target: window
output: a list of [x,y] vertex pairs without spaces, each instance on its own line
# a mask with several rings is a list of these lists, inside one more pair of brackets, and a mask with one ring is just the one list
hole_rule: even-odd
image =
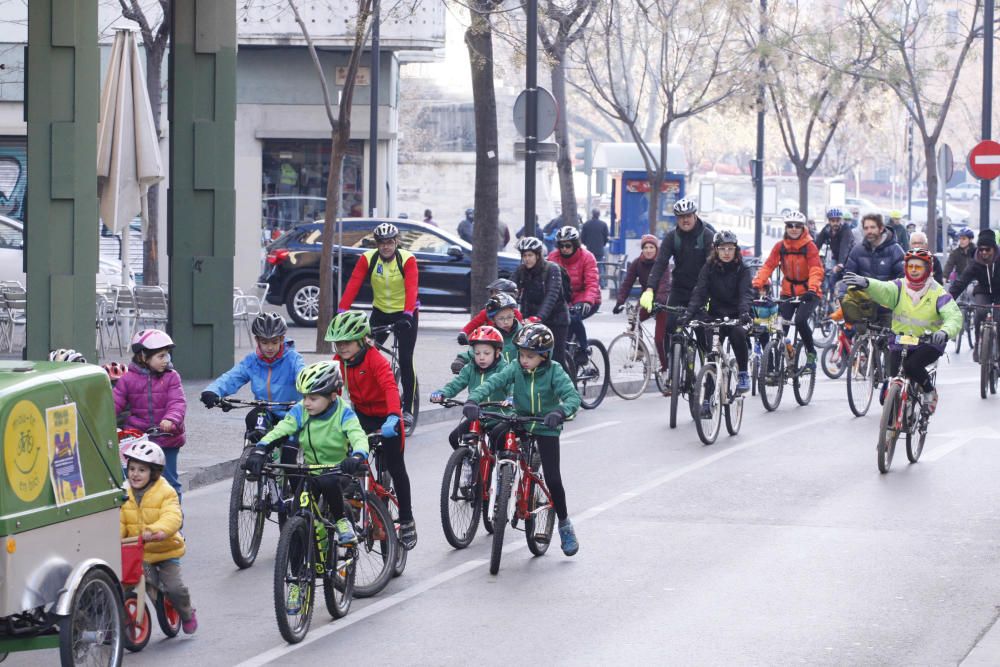
[[435,234],[421,230],[415,229],[405,229],[401,230],[400,239],[401,246],[408,251],[415,253],[429,253],[433,254],[446,255],[451,244],[443,238]]

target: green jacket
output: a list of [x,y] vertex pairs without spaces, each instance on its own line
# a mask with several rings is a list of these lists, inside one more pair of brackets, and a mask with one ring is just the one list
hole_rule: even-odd
[[[506,364],[518,363],[518,349],[514,343],[514,338],[523,325],[519,322],[515,320],[510,332],[506,332],[497,327],[504,339],[504,345],[501,352],[503,360]],[[471,348],[462,352],[457,356],[465,360],[467,364],[472,362],[472,352]]]
[[962,326],[962,315],[960,309],[947,291],[937,282],[932,281],[931,285],[915,305],[907,294],[902,280],[884,281],[869,279],[869,285],[866,291],[875,302],[893,311],[892,330],[897,333],[919,336],[926,330],[935,331],[944,330],[952,340],[957,336]]
[[[459,374],[444,386],[442,393],[449,398],[453,398],[466,387],[470,393],[482,385],[490,378],[501,372],[508,364],[501,358],[490,368],[484,371],[473,362],[467,363]],[[501,389],[497,389],[489,394],[485,401],[504,401],[508,395]]]
[[[518,363],[508,364],[502,371],[493,376],[469,394],[469,400],[481,403],[502,388],[502,396],[514,396],[514,409],[517,414],[524,416],[543,416],[560,407],[566,417],[572,416],[580,408],[581,400],[569,377],[560,364],[548,361],[531,371],[524,371]],[[542,435],[559,435],[561,427],[550,429],[539,423],[533,423],[528,426],[528,431]]]
[[303,451],[304,461],[310,465],[336,465],[353,452],[367,455],[369,450],[367,437],[357,417],[351,408],[346,405],[343,399],[337,398],[326,411],[316,416],[311,416],[305,411],[303,402],[298,402],[273,429],[262,438],[258,446],[267,445],[282,437],[287,437],[296,442]]

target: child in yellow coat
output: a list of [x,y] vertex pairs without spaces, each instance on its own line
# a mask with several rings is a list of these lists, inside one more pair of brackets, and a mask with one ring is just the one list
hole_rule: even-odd
[[144,543],[144,568],[147,579],[155,583],[168,598],[181,616],[183,629],[186,634],[193,634],[197,628],[196,612],[191,605],[189,592],[181,577],[180,558],[185,552],[185,543],[180,531],[182,514],[177,493],[161,475],[166,461],[162,449],[154,443],[144,440],[128,446],[124,453],[127,464],[127,499],[120,510],[120,533],[122,538],[142,536]]

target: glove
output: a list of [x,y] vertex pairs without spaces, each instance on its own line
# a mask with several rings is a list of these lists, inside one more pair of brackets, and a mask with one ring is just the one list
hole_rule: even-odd
[[465,403],[463,407],[463,415],[468,421],[473,421],[479,418],[480,409],[478,403],[470,400]]
[[444,396],[443,392],[439,391],[435,391],[431,393],[429,398],[431,403],[439,403],[443,401]]
[[803,301],[810,302],[814,300],[819,300],[819,295],[815,291],[809,290],[803,296]]
[[753,316],[747,312],[742,312],[739,317],[741,323],[745,326],[749,326],[753,324]]
[[201,394],[200,399],[206,408],[210,409],[218,405],[221,400],[219,395],[214,392],[208,391],[203,391]]
[[525,324],[540,323],[542,319],[536,316],[528,316],[524,321]]
[[255,447],[254,451],[250,453],[245,462],[243,467],[247,474],[247,478],[252,481],[259,478],[264,465],[266,461],[266,453],[264,447]]
[[558,408],[546,414],[544,418],[544,425],[550,429],[558,427],[565,420],[565,416],[561,409]]
[[264,437],[265,433],[257,429],[249,431],[246,435],[246,439],[252,444],[256,444]]
[[614,315],[620,314],[623,310],[625,305],[621,304],[617,304],[613,307],[612,311]]
[[514,403],[514,397],[512,396],[507,396],[502,402],[503,406],[506,407],[513,407]]
[[651,289],[646,289],[640,297],[639,301],[639,305],[648,312],[652,311],[654,296],[654,291]]
[[462,370],[467,363],[465,359],[460,356],[455,358],[451,364],[450,369],[453,374],[458,375]]
[[592,304],[585,302],[579,303],[580,309],[580,314],[581,318],[585,318],[589,316],[593,308]]
[[869,280],[866,278],[857,274],[848,272],[843,276],[843,282],[850,287],[854,287],[862,289],[866,289],[869,285]]
[[931,342],[933,345],[943,347],[947,343],[949,338],[947,333],[942,330],[938,330],[932,334],[931,338]]
[[360,454],[356,453],[344,459],[340,464],[341,472],[347,475],[354,476],[359,474],[363,470],[365,458]]
[[463,331],[458,334],[457,339],[458,344],[464,346],[469,344],[469,339],[467,334]]
[[399,417],[396,415],[389,415],[381,427],[380,433],[383,438],[393,438],[399,436]]
[[393,324],[394,331],[398,333],[406,331],[412,328],[413,325],[412,320],[412,315],[404,313],[402,317]]
[[685,312],[677,316],[676,322],[678,327],[684,327],[690,322],[692,318],[692,314]]

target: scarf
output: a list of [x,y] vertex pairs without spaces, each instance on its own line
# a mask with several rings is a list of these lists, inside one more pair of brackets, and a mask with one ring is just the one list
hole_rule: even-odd
[[905,291],[915,306],[931,287],[930,272],[929,270],[921,281],[913,281],[908,276],[905,280]]

